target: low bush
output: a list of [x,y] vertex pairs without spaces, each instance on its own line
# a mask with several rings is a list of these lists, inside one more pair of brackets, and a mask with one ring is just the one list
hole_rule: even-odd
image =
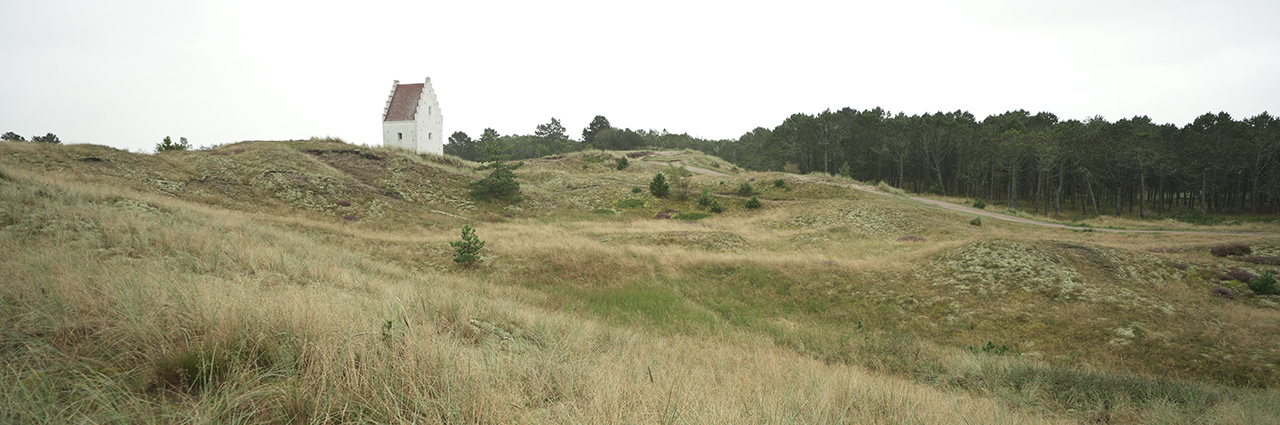
[[340,200],[336,203],[340,206],[346,207],[351,206],[351,202],[346,200]]
[[1184,271],[1188,269],[1188,264],[1179,262],[1180,263],[1176,263],[1172,264],[1173,267],[1180,270],[1184,270]]
[[749,182],[742,182],[739,186],[737,193],[741,196],[753,196],[756,192],[754,186]]
[[980,226],[982,225],[981,218],[977,217],[975,218],[968,223],[971,225],[976,226]]
[[786,182],[783,178],[779,178],[773,181],[773,186],[777,188],[783,188],[787,186]]
[[1252,250],[1250,246],[1238,243],[1236,244],[1227,244],[1215,246],[1210,249],[1211,254],[1218,257],[1236,256],[1251,254]]
[[633,187],[631,190],[632,193],[640,193],[644,190],[639,187]]
[[973,205],[972,203],[973,208],[981,209],[985,209],[986,205],[986,203],[980,198],[975,198]]
[[1260,277],[1250,272],[1237,268],[1233,268],[1229,271],[1218,275],[1218,279],[1226,281],[1229,280],[1234,280],[1246,283],[1248,283]]
[[756,209],[762,206],[761,202],[753,195],[743,206],[749,209]]
[[520,194],[520,184],[516,180],[513,170],[524,164],[509,165],[499,162],[495,162],[486,166],[492,170],[489,175],[482,179],[471,183],[470,195],[477,200],[496,199],[511,202],[517,202],[523,199]]
[[939,183],[940,184],[935,184],[930,186],[925,192],[929,194],[940,195],[945,195],[945,189],[943,185]]
[[629,167],[629,160],[624,156],[616,159],[616,169],[620,171],[625,169]]
[[1235,299],[1234,293],[1230,289],[1223,287],[1217,287],[1210,290],[1213,296],[1224,299],[1233,300]]
[[719,213],[723,212],[723,207],[718,200],[713,199],[709,206],[709,210],[713,213]]
[[703,188],[701,191],[701,193],[697,199],[697,204],[702,207],[706,207],[711,205],[715,201],[714,196],[711,195],[709,189]]
[[1277,280],[1272,273],[1265,273],[1261,276],[1255,278],[1248,282],[1250,290],[1259,295],[1271,295],[1280,292],[1280,284],[1277,283]]

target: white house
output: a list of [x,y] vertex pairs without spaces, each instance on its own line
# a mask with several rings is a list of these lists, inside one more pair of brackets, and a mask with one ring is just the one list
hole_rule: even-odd
[[383,119],[384,146],[402,148],[421,153],[443,154],[444,137],[441,112],[429,76],[422,84],[400,84],[398,80],[394,81],[391,93],[384,108]]

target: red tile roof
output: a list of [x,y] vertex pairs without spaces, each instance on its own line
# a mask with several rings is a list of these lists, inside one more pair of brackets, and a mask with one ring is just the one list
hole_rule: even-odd
[[418,84],[401,84],[397,86],[390,105],[389,106],[384,121],[410,121],[415,120],[416,110],[423,88],[424,84],[420,83]]

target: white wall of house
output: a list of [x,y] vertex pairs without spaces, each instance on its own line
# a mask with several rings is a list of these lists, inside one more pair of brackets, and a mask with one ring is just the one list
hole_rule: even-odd
[[393,122],[383,122],[384,134],[384,146],[400,148],[416,151],[418,151],[417,134],[417,126],[415,121],[397,121]]

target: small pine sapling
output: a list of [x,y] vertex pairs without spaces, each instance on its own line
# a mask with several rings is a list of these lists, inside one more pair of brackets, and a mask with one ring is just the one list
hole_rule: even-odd
[[464,225],[461,232],[462,240],[450,242],[456,253],[454,261],[467,267],[483,262],[483,260],[479,255],[479,251],[484,247],[485,242],[478,239],[473,228],[468,225]]
[[761,202],[754,195],[743,205],[749,209],[757,209],[762,206]]
[[663,173],[657,173],[650,183],[649,188],[652,195],[658,198],[664,198],[668,195],[670,188]]

